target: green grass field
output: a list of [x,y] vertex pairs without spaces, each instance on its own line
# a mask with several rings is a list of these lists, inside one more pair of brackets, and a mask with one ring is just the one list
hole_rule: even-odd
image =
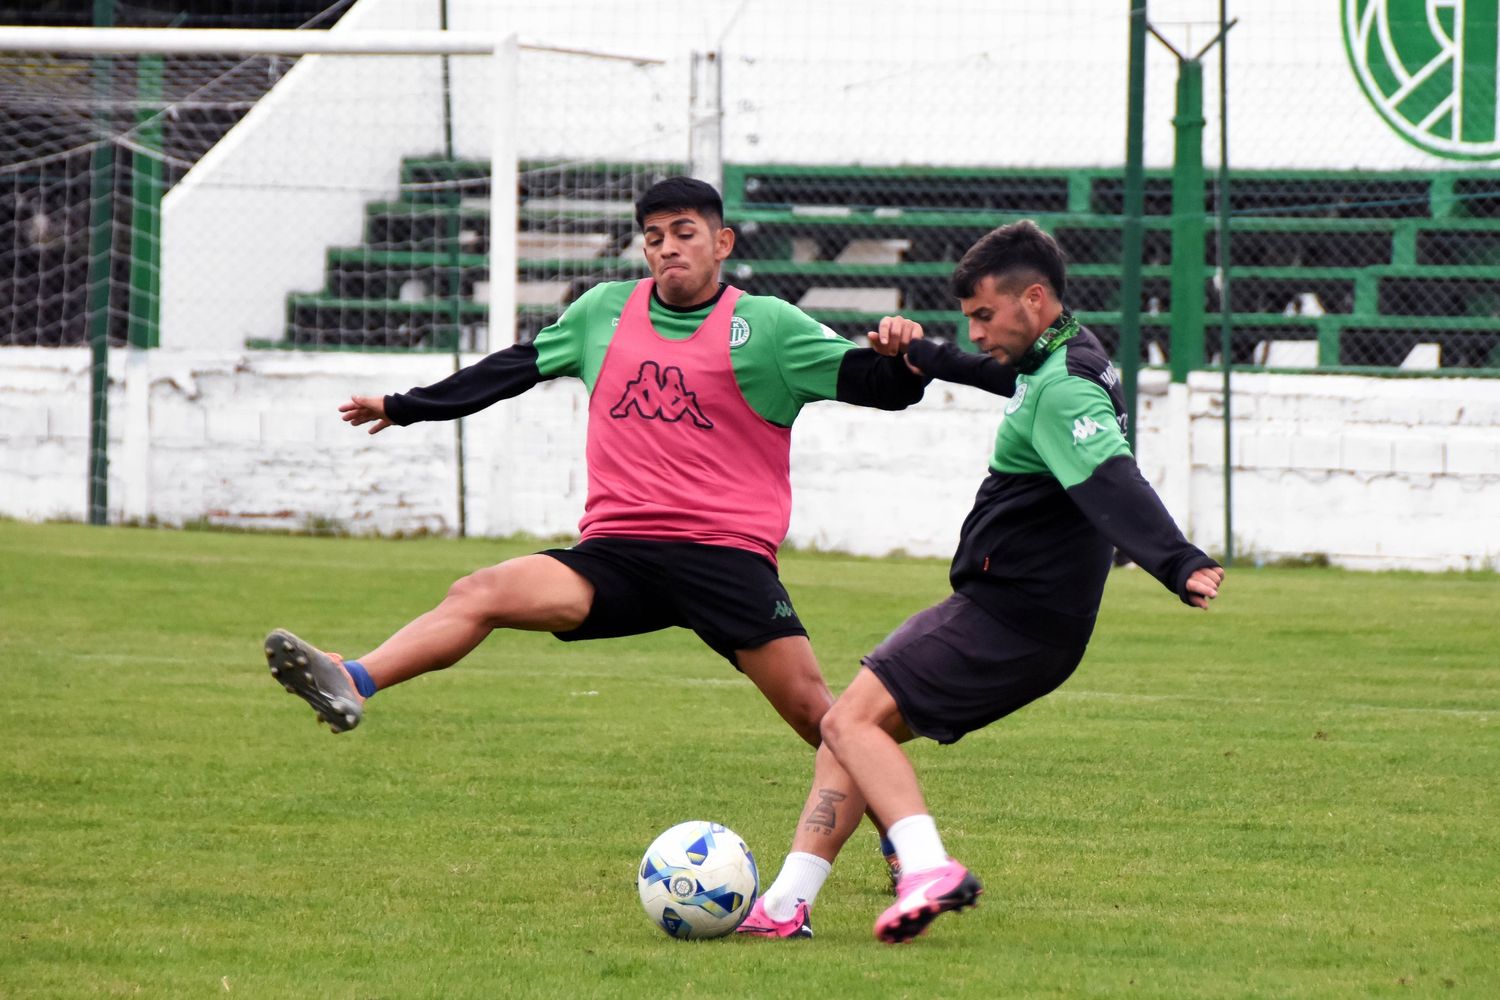
[[[1192,613],[1138,570],[1116,572],[1089,657],[1060,692],[950,749],[918,744],[912,752],[948,847],[987,882],[978,910],[940,919],[924,939],[897,949],[873,941],[870,924],[889,899],[872,831],[859,831],[818,902],[814,941],[671,941],[644,919],[633,882],[640,854],[659,830],[686,818],[714,818],[741,832],[773,878],[804,794],[811,757],[744,680],[684,632],[574,646],[533,634],[498,634],[460,666],[378,695],[359,731],[334,738],[267,675],[259,640],[277,624],[352,656],[439,599],[453,578],[533,546],[472,540],[366,541],[0,523],[0,997],[1231,997],[1500,996],[1500,579],[1493,575],[1354,574],[1320,569],[1234,571],[1212,613]],[[861,655],[906,616],[946,594],[944,562],[788,554],[783,572],[835,689],[848,682]]]

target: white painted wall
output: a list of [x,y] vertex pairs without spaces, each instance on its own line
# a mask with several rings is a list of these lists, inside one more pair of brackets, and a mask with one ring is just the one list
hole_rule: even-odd
[[[424,424],[369,436],[340,422],[335,408],[349,393],[401,390],[444,377],[452,361],[428,356],[214,352],[118,352],[111,359],[110,520],[206,521],[222,525],[303,528],[313,518],[335,520],[356,533],[452,532],[457,510],[453,424]],[[1414,379],[1246,374],[1234,376],[1235,534],[1240,555],[1265,559],[1323,552],[1337,564],[1363,568],[1500,568],[1500,380]],[[796,425],[793,448],[794,507],[789,540],[798,545],[877,555],[900,549],[916,555],[948,556],[984,471],[1001,408],[996,398],[972,389],[935,384],[921,405],[896,415],[831,403],[809,406]],[[561,379],[465,421],[471,534],[565,535],[575,530],[587,486],[582,457],[586,401],[579,382]],[[0,514],[32,520],[86,517],[89,382],[86,350],[0,348]],[[1161,371],[1143,375],[1138,443],[1144,470],[1195,542],[1213,551],[1222,548],[1222,402],[1218,375],[1205,372],[1170,390]]]

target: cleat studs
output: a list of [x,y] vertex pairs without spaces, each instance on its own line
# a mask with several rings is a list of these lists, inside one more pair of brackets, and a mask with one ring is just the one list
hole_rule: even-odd
[[270,666],[270,671],[273,676],[280,676],[280,671],[279,667],[274,664]]
[[294,686],[288,683],[284,683],[283,686],[285,690],[289,693],[295,694],[296,690]]
[[347,725],[352,726],[356,723],[356,719],[355,715],[351,714],[346,714],[344,718]]
[[309,662],[306,656],[300,654],[295,657],[296,666],[307,667]]

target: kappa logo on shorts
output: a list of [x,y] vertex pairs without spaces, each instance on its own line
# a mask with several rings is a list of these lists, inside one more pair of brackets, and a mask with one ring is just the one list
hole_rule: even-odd
[[675,366],[662,370],[656,361],[642,361],[637,378],[628,383],[621,398],[609,411],[611,416],[617,419],[627,419],[632,409],[643,419],[661,419],[668,422],[677,422],[685,415],[690,416],[694,425],[702,429],[712,429],[714,425],[697,402],[696,393],[686,390],[681,369]]
[[777,600],[772,617],[773,620],[789,618],[795,617],[795,613],[789,602],[782,600]]

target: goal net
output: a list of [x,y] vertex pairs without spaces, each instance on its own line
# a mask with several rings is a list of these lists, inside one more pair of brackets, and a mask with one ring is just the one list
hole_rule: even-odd
[[631,202],[646,185],[684,166],[688,145],[687,66],[644,57],[568,51],[465,32],[0,29],[0,346],[108,345],[203,350],[258,348],[483,351],[532,335],[594,281],[642,273],[631,231]]

